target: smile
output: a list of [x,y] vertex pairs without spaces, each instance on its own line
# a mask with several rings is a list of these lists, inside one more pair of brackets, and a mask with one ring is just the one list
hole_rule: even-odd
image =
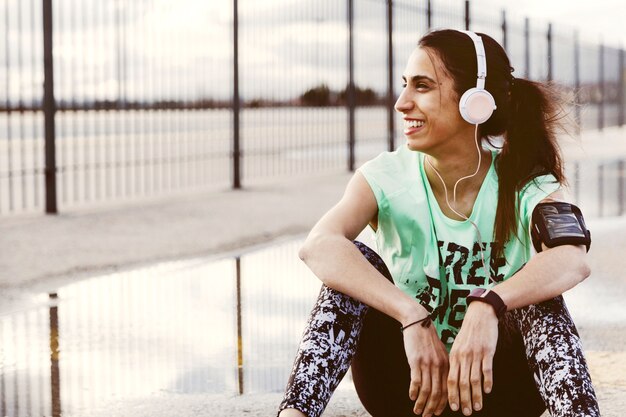
[[405,120],[404,126],[406,127],[404,128],[416,127],[420,127],[424,125],[425,123],[424,121],[418,120]]
[[404,119],[404,133],[405,135],[412,134],[419,130],[425,125],[425,121],[421,120],[409,119]]

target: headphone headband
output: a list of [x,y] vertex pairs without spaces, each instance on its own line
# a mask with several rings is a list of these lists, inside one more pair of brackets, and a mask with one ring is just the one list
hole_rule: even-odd
[[459,101],[459,110],[463,119],[472,124],[479,124],[483,123],[489,119],[496,108],[494,97],[485,89],[485,81],[487,74],[486,56],[483,41],[481,37],[472,31],[460,31],[469,36],[473,42],[477,60],[477,82],[475,88],[471,88],[463,93]]
[[483,42],[481,37],[476,34],[475,32],[463,30],[459,31],[468,35],[472,40],[474,44],[477,58],[477,81],[476,88],[483,90],[485,87],[485,79],[487,75],[486,56]]

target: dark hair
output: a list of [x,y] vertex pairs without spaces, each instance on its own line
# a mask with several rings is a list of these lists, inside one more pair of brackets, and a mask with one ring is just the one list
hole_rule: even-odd
[[[519,207],[515,204],[517,193],[530,181],[539,175],[552,174],[560,184],[565,184],[565,179],[562,160],[555,136],[562,130],[567,130],[564,121],[568,116],[563,110],[566,102],[565,98],[553,84],[512,77],[513,68],[505,51],[494,39],[482,33],[476,33],[482,38],[486,54],[487,70],[485,89],[493,95],[497,108],[489,120],[479,126],[479,137],[494,145],[490,139],[499,136],[504,138],[501,151],[495,163],[499,181],[498,202],[494,227],[495,252],[492,256],[502,256],[503,246],[512,235],[518,238],[517,221]],[[476,86],[477,68],[475,48],[470,37],[459,31],[446,29],[428,32],[419,42],[418,46],[434,52],[442,62],[445,72],[454,80],[454,90],[459,98],[468,89]]]

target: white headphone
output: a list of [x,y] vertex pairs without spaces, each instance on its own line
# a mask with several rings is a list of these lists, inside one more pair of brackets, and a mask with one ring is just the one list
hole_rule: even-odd
[[472,124],[479,124],[483,123],[489,119],[495,109],[497,108],[493,96],[484,88],[487,72],[486,57],[482,38],[472,31],[459,30],[471,38],[474,44],[476,53],[478,70],[476,87],[465,91],[461,97],[459,103],[459,110],[463,119]]

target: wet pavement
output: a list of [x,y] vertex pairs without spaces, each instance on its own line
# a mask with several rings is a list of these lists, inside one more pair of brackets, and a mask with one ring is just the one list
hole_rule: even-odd
[[[222,398],[256,398],[260,395],[273,393],[274,399],[284,388],[304,324],[321,284],[296,256],[303,237],[249,250],[233,257],[219,258],[200,258],[170,262],[98,276],[61,286],[53,292],[15,299],[0,311],[0,416],[75,416],[104,415],[151,415],[155,404],[160,404],[160,414],[178,402],[201,412],[189,414],[184,408],[169,415],[229,415],[210,409],[209,399],[219,405]],[[609,409],[626,397],[626,310],[622,304],[626,294],[625,277],[626,219],[590,221],[595,238],[591,257],[593,276],[566,294],[568,305],[579,329],[602,406]],[[349,376],[342,384],[342,390],[350,390]],[[134,411],[120,409],[120,404],[132,404]]]
[[154,394],[173,393],[239,394],[278,391],[284,388],[298,338],[320,284],[295,255],[301,240],[294,240],[283,244],[247,253],[237,257],[210,261],[199,259],[172,262],[93,278],[60,287],[54,293],[33,296],[28,303],[0,315],[0,416],[69,415],[86,413],[116,399],[144,397]]

